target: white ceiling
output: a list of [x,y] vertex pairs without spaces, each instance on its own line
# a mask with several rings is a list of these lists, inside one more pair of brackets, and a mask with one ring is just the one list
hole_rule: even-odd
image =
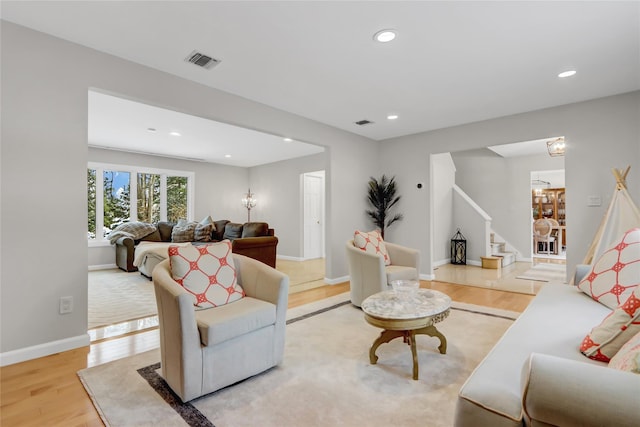
[[551,137],[543,139],[506,144],[486,147],[499,155],[506,158],[523,156],[534,155],[543,155],[548,154],[547,141],[556,139],[558,137]]
[[[250,167],[323,152],[323,147],[297,141],[286,141],[281,137],[160,108],[127,100],[89,90],[88,107],[88,138],[90,146],[200,161],[243,167]],[[178,132],[180,136],[171,135],[170,132]],[[149,128],[156,130],[150,133]]]
[[[191,2],[169,1],[113,2],[1,1],[1,18],[50,34],[376,140],[383,139],[606,96],[640,89],[640,2],[540,1],[525,2],[315,1],[203,1]],[[223,61],[208,71],[183,60],[194,48]],[[395,28],[399,34],[394,42],[383,44],[373,42],[372,35],[381,28]],[[556,74],[569,68],[578,70],[573,78],[559,79]],[[376,123],[361,127],[353,123],[363,118]],[[395,121],[385,119],[391,113],[400,115]]]

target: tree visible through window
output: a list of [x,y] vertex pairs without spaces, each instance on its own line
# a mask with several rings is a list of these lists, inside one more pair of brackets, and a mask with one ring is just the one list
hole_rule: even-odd
[[[131,220],[153,223],[163,220],[176,222],[180,219],[190,219],[190,207],[192,203],[192,195],[189,190],[194,173],[156,170],[137,170],[126,167],[90,163],[87,172],[88,230],[88,240],[105,241],[105,236],[117,226]],[[97,232],[102,227],[102,233]]]
[[167,220],[171,222],[176,222],[182,218],[187,219],[187,208],[188,204],[187,193],[187,183],[188,185],[187,177],[177,176],[169,176],[167,179]]
[[137,173],[137,213],[138,221],[152,223],[160,220],[160,175],[145,173]]

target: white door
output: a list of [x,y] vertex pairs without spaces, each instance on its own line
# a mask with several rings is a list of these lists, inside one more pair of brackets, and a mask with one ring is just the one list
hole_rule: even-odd
[[320,258],[324,257],[324,171],[320,171],[303,174],[303,199],[304,247],[304,258],[309,259]]

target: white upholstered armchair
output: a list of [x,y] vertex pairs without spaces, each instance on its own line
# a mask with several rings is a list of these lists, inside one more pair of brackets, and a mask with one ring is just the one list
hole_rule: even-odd
[[162,376],[177,395],[185,402],[235,383],[264,371],[279,364],[283,358],[289,280],[288,276],[256,260],[233,253],[238,283],[243,287],[246,297],[223,306],[201,310],[194,310],[193,297],[172,278],[168,259],[158,264],[153,273],[153,278],[159,317],[161,359]]
[[391,264],[385,266],[384,260],[382,256],[366,252],[355,246],[353,240],[349,240],[346,245],[346,249],[350,273],[350,291],[351,301],[353,305],[360,307],[363,300],[369,296],[389,288],[388,284],[394,280],[419,280],[419,251],[385,241],[385,245]]

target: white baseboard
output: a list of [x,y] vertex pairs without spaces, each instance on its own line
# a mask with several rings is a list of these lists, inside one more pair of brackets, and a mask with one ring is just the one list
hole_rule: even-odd
[[5,366],[26,361],[82,347],[90,346],[90,338],[88,334],[84,334],[77,336],[68,338],[6,352],[0,354],[0,366]]
[[433,265],[434,267],[438,267],[442,265],[448,264],[452,261],[449,259],[442,259],[444,260],[434,261]]
[[420,274],[419,277],[420,280],[432,281],[435,280],[435,274]]
[[334,285],[342,283],[350,280],[350,276],[346,275],[348,276],[344,276],[337,278],[334,279],[324,278],[325,283],[329,284],[330,285]]
[[283,255],[278,255],[277,254],[276,259],[279,259],[291,261],[306,261],[314,259],[325,258],[323,257],[312,258],[300,257],[295,257]]
[[102,265],[92,265],[88,266],[88,271],[95,271],[100,270],[115,269],[119,267],[115,264],[104,264]]
[[468,260],[465,262],[469,265],[477,266],[481,267],[482,265],[481,261],[475,260]]

